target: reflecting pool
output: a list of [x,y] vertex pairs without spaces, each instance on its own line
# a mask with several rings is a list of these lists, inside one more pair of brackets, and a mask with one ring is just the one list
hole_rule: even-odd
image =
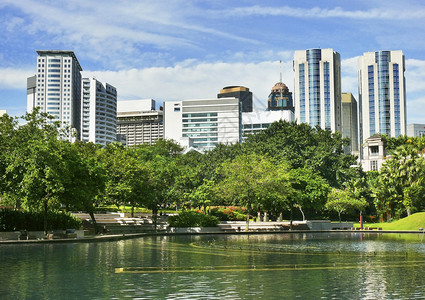
[[111,242],[13,245],[0,245],[0,299],[120,299],[124,298],[149,299],[329,299],[425,299],[425,240],[423,234],[367,234],[355,232],[341,233],[299,233],[231,235],[173,236],[158,236]]

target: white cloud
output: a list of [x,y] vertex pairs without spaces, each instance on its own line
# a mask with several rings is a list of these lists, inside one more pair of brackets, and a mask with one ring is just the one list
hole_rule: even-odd
[[[258,99],[256,104],[262,109],[266,107],[268,94],[275,83],[279,81],[280,66],[278,61],[267,61],[256,63],[230,63],[224,62],[208,63],[188,60],[171,67],[157,67],[141,69],[133,69],[117,71],[85,71],[83,76],[94,76],[99,80],[108,82],[117,88],[120,100],[152,98],[158,101],[171,100],[179,100],[197,98],[214,98],[223,87],[231,85],[240,85],[248,87],[254,93],[254,98]],[[283,80],[292,92],[293,88],[292,60],[282,61],[283,71]]]
[[101,5],[97,2],[77,0],[68,2],[48,2],[29,0],[22,0],[18,1],[4,0],[9,6],[17,8],[27,15],[26,23],[14,17],[4,21],[9,28],[19,26],[23,32],[33,34],[46,34],[51,35],[50,40],[55,41],[55,36],[60,43],[72,45],[73,49],[80,49],[85,52],[93,53],[91,59],[103,60],[107,58],[111,60],[129,56],[137,57],[147,45],[153,46],[160,50],[180,48],[187,49],[196,49],[202,46],[202,40],[206,35],[251,44],[259,44],[255,39],[242,37],[227,31],[221,31],[198,22],[198,18],[204,18],[205,13],[190,3],[178,1],[103,1]]
[[5,89],[26,89],[26,81],[28,77],[35,75],[35,70],[31,68],[32,69],[26,69],[4,68],[0,68],[0,88]]
[[362,19],[371,19],[400,20],[423,19],[425,16],[425,9],[411,8],[397,9],[391,9],[383,7],[366,10],[345,10],[340,7],[337,7],[330,9],[315,7],[309,9],[301,8],[296,8],[288,6],[274,7],[269,7],[257,5],[247,7],[243,7],[235,8],[223,11],[222,14],[230,16],[252,16],[256,15],[265,16],[285,16],[301,18],[339,18]]
[[423,95],[425,92],[425,60],[407,59],[405,63],[406,63],[406,70],[405,74],[406,80],[406,88],[407,92],[416,92],[421,91]]
[[347,92],[352,93],[354,97],[358,100],[357,98],[358,90],[358,75],[357,77],[358,64],[357,66],[358,57],[353,57],[351,58],[345,59],[341,61],[341,86],[342,92]]

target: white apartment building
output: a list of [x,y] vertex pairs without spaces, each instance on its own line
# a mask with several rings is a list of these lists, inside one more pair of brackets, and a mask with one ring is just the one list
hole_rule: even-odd
[[242,132],[244,140],[249,134],[254,134],[266,129],[273,123],[281,120],[291,122],[293,122],[295,119],[294,113],[290,110],[280,110],[276,111],[256,111],[248,113],[242,113]]
[[159,110],[156,110],[156,101],[153,99],[144,99],[140,100],[118,101],[117,130],[118,140],[128,146],[133,146],[141,144],[150,144],[164,137],[163,111]]
[[82,69],[73,51],[51,50],[44,51],[39,49],[37,60],[37,70],[35,79],[32,77],[28,78],[27,95],[27,111],[30,112],[36,107],[40,107],[40,112],[45,112],[54,117],[53,121],[60,121],[63,126],[70,126],[73,130],[75,137],[69,137],[70,141],[75,138],[80,139],[81,113],[81,73]]
[[359,99],[360,121],[360,142],[363,143],[370,137],[377,133],[393,137],[406,134],[406,111],[405,88],[405,59],[402,51],[379,51],[375,52],[366,52],[358,59],[359,77]]
[[103,83],[93,78],[82,78],[82,88],[81,123],[81,141],[90,142],[103,145],[116,141],[117,111],[117,89],[108,83]]
[[241,142],[242,136],[242,120],[241,105],[238,98],[220,98],[216,99],[198,99],[178,101],[168,101],[164,103],[164,117],[165,121],[164,138],[171,139],[179,143],[184,147],[192,147],[201,151],[211,150],[219,143],[236,143]]
[[294,89],[295,99],[294,103],[295,109],[295,117],[298,123],[307,123],[312,126],[319,126],[324,129],[331,130],[332,132],[341,131],[341,75],[340,54],[332,49],[311,49],[295,51],[294,56],[293,67],[295,74],[295,82]]

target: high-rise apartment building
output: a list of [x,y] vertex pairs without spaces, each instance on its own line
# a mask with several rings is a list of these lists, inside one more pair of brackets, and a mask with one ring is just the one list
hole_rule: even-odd
[[178,101],[168,101],[164,103],[164,117],[165,121],[164,138],[171,139],[179,143],[184,147],[192,147],[201,151],[210,150],[214,148],[218,143],[236,143],[241,142],[242,136],[242,120],[241,103],[238,98],[220,98],[216,99],[197,99]]
[[345,150],[347,154],[349,153],[358,154],[359,149],[358,144],[358,115],[357,102],[352,94],[353,93],[342,93],[342,137],[345,138],[347,137],[350,138],[350,144]]
[[293,67],[295,74],[295,86],[294,90],[295,96],[295,115],[297,122],[310,124],[312,126],[319,126],[324,129],[335,131],[341,131],[341,77],[340,54],[332,49],[310,49],[295,51],[294,56]]
[[81,73],[82,69],[73,51],[51,50],[43,51],[39,49],[37,60],[37,71],[35,79],[32,77],[28,78],[27,95],[27,112],[32,111],[34,107],[40,107],[40,112],[45,112],[54,117],[53,121],[60,121],[63,126],[70,126],[75,133],[77,139],[80,139],[81,113]]
[[117,134],[116,130],[117,122],[117,89],[108,83],[103,83],[93,78],[82,78],[82,87],[81,126],[81,141],[90,142],[103,145],[116,141]]
[[366,52],[360,57],[358,62],[359,72],[359,97],[360,119],[360,140],[362,144],[370,137],[377,133],[393,137],[406,134],[406,112],[405,89],[405,80],[404,76],[405,66],[404,56],[402,51],[378,51],[374,52]]
[[156,110],[156,101],[153,99],[144,99],[142,100],[138,100],[118,101],[118,107],[117,132],[119,141],[128,146],[133,146],[141,144],[150,144],[164,137],[163,110]]

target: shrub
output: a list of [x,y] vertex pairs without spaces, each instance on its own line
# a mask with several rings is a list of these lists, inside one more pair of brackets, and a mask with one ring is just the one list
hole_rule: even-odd
[[[16,231],[20,230],[37,231],[44,230],[44,217],[43,212],[30,212],[5,209],[0,209],[0,231]],[[53,211],[48,213],[47,219],[48,223],[48,230],[67,229],[79,229],[81,226],[81,220],[71,214],[66,212]]]
[[193,211],[184,211],[179,214],[174,216],[169,216],[168,221],[170,227],[214,227],[218,225],[219,221],[217,217],[209,215],[205,215],[201,213]]
[[224,221],[242,221],[246,219],[247,210],[244,208],[233,206],[229,207],[216,207],[211,209],[211,215],[216,216],[219,220]]

